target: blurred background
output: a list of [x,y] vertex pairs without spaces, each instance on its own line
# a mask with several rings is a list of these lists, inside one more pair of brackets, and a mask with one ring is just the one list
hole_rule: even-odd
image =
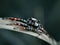
[[42,21],[40,22],[42,23],[44,27],[51,36],[52,34],[52,38],[53,37],[57,40],[55,41],[60,41],[60,0],[0,0],[0,17],[17,17],[26,19],[30,17],[34,17]]

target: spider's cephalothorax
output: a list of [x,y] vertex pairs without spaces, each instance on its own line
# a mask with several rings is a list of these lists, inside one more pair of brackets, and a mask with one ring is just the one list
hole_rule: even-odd
[[32,18],[28,18],[27,20],[27,24],[30,26],[28,28],[31,30],[33,30],[37,32],[41,32],[41,27],[40,20],[38,20],[34,18],[30,17]]
[[32,18],[28,18],[27,21],[28,26],[29,25],[37,28],[39,25],[39,21],[37,19],[30,17]]
[[28,29],[36,32],[39,34],[42,33],[46,33],[46,32],[43,27],[43,25],[39,22],[41,21],[34,18],[30,17],[32,18],[28,18],[27,21]]

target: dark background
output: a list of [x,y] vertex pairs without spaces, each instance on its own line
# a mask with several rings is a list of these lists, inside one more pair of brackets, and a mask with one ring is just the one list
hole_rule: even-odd
[[41,22],[44,26],[44,27],[48,32],[51,36],[52,35],[58,42],[60,39],[60,0],[0,0],[0,17],[17,17],[26,19],[30,17],[34,17],[41,20]]

